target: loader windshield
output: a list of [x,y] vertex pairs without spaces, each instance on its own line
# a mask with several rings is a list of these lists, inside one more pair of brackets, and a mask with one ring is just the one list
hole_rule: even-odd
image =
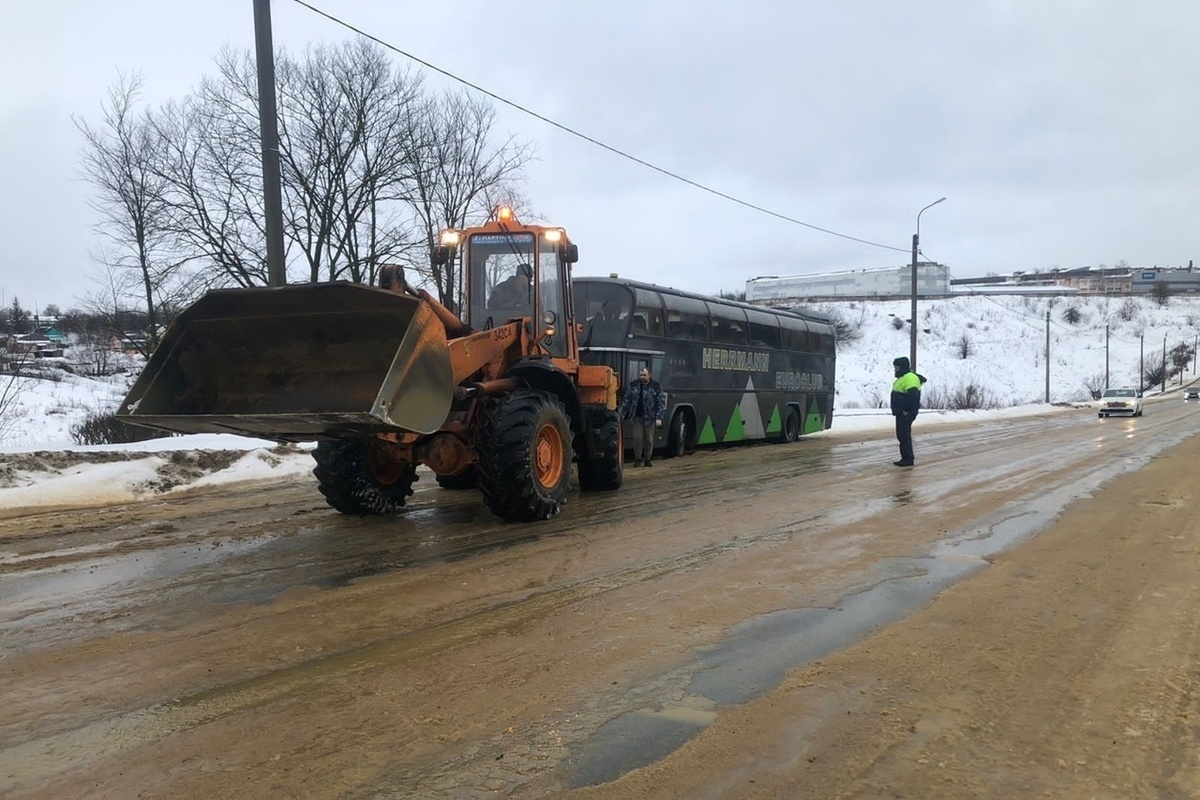
[[534,267],[537,263],[535,252],[535,236],[531,233],[475,234],[469,240],[469,323],[478,328],[487,327],[489,318],[492,325],[499,325],[514,317],[532,316],[534,303]]

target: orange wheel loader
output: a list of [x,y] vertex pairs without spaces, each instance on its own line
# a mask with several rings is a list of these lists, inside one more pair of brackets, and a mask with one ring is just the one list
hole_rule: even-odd
[[477,488],[490,511],[507,522],[547,519],[559,512],[569,487],[574,463],[582,490],[615,490],[621,486],[623,446],[616,406],[617,377],[609,367],[580,364],[571,288],[571,268],[579,255],[563,228],[520,224],[509,207],[499,207],[482,227],[443,231],[430,256],[435,264],[462,269],[464,297],[460,314],[408,283],[400,267],[382,267],[378,287],[342,282],[210,291],[177,317],[117,412],[123,421],[180,433],[234,433],[283,442],[315,442],[317,486],[333,509],[351,515],[386,514],[401,510],[411,496],[419,465],[427,465],[445,488]]

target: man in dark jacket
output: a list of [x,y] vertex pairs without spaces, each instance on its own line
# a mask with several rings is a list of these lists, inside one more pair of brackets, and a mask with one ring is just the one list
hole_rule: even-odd
[[662,427],[666,403],[665,395],[657,382],[651,379],[649,367],[643,367],[639,374],[639,380],[626,389],[620,405],[620,418],[632,420],[633,433],[634,467],[644,465],[648,467],[652,466],[652,456],[654,447],[655,429]]
[[899,444],[900,460],[893,463],[899,467],[913,467],[915,462],[912,440],[912,424],[920,409],[921,401],[921,386],[923,382],[919,376],[911,370],[910,362],[907,357],[898,357],[893,361],[895,378],[891,393],[891,409],[896,421],[896,436]]
[[489,307],[496,309],[517,309],[529,307],[531,301],[532,267],[526,263],[521,263],[513,275],[495,286],[489,299]]

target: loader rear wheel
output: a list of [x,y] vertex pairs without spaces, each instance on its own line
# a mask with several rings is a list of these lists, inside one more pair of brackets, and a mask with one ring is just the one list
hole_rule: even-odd
[[413,492],[412,486],[418,479],[414,464],[387,459],[384,453],[374,452],[368,443],[358,440],[326,440],[318,443],[313,455],[317,465],[313,471],[318,481],[318,488],[329,505],[341,513],[354,516],[380,515],[394,513],[402,509]]
[[604,411],[598,427],[598,436],[602,450],[589,458],[580,457],[579,464],[580,488],[586,491],[610,491],[619,489],[622,483],[623,473],[623,435],[620,417],[616,411]]
[[492,404],[484,416],[478,447],[479,486],[485,503],[496,516],[507,521],[531,521],[551,518],[558,513],[568,490],[572,455],[570,422],[562,403],[553,395],[538,391],[516,391]]

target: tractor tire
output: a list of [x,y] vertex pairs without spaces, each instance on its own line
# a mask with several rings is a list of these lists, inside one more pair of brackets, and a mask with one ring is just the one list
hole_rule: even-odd
[[799,439],[800,431],[800,420],[799,415],[794,407],[789,406],[783,420],[782,427],[776,438],[777,443],[785,444],[794,443]]
[[669,427],[664,457],[669,458],[681,457],[687,453],[689,448],[689,439],[691,435],[688,425],[687,415],[683,410],[679,410],[673,416]]
[[540,391],[522,390],[513,392],[491,404],[483,416],[477,448],[479,487],[486,506],[501,520],[516,522],[550,519],[559,512],[569,489],[572,454],[572,435],[569,419],[563,405],[554,395]]
[[397,512],[405,506],[408,497],[413,494],[412,486],[418,479],[414,464],[388,464],[386,469],[372,468],[367,442],[358,440],[319,441],[313,455],[317,465],[313,471],[318,481],[318,489],[324,496],[328,505],[343,514],[354,516],[383,515]]
[[478,471],[476,465],[473,464],[464,471],[455,475],[444,476],[436,475],[436,481],[441,488],[449,490],[463,490],[476,488],[478,484]]
[[623,475],[623,434],[621,421],[617,411],[605,411],[599,427],[599,436],[604,450],[590,458],[580,457],[579,466],[580,488],[585,491],[614,491],[621,487]]

